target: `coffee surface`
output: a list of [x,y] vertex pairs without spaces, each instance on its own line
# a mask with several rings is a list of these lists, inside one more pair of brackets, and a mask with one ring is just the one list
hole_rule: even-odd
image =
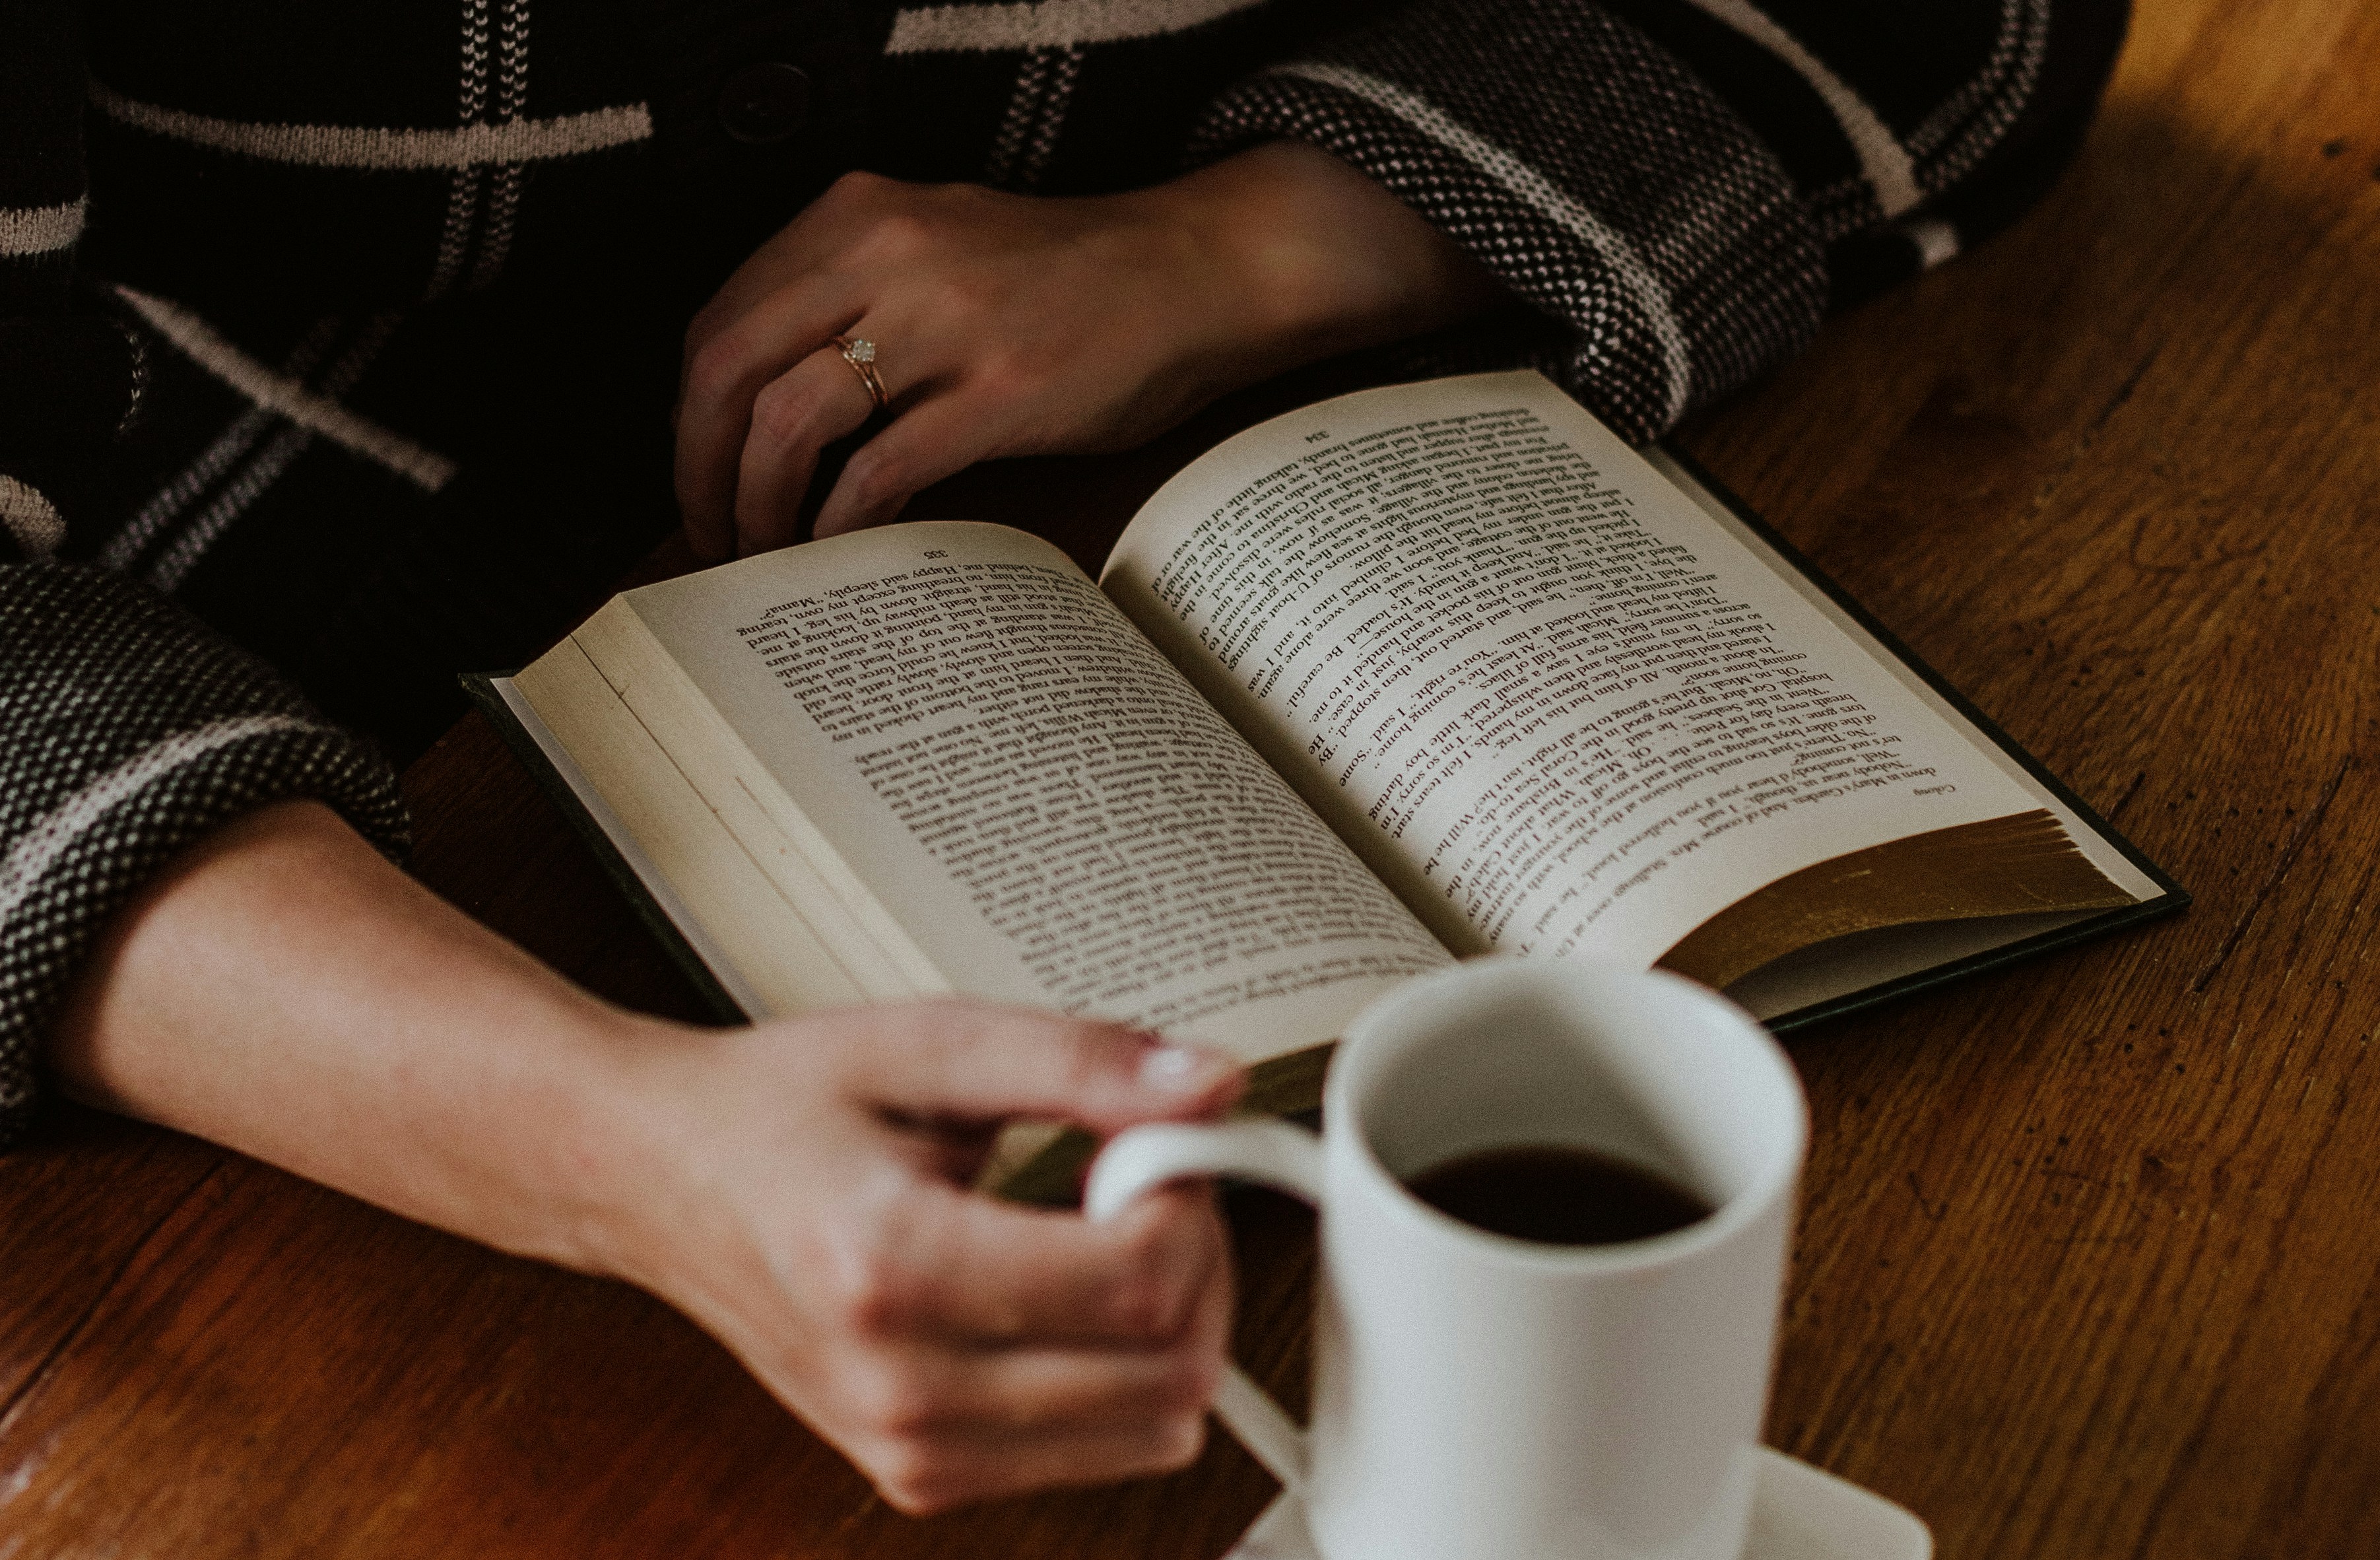
[[1560,1245],[1605,1245],[1643,1239],[1682,1228],[1709,1215],[1714,1209],[1697,1194],[1631,1162],[1593,1150],[1550,1145],[1516,1145],[1465,1153],[1427,1168],[1405,1182],[1416,1197],[1451,1216],[1489,1232],[1535,1242]]

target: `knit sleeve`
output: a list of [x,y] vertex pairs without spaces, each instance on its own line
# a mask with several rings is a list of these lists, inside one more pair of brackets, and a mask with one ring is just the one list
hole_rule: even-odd
[[1527,313],[1424,345],[1451,367],[1534,361],[1631,440],[1645,441],[1798,351],[1827,311],[1945,259],[2013,217],[2046,189],[2079,140],[2123,34],[2126,0],[1951,0],[1921,8],[1886,0],[1421,0],[1366,29],[1341,36],[1243,80],[1210,104],[1193,139],[1194,157],[1216,157],[1262,139],[1303,139],[1352,163],[1453,237],[1502,281]]
[[234,816],[276,799],[307,796],[329,802],[384,851],[401,850],[406,829],[392,772],[369,741],[320,721],[280,678],[140,586],[55,561],[79,518],[119,507],[112,475],[142,420],[150,349],[143,331],[78,290],[77,262],[87,215],[82,140],[84,83],[72,0],[23,0],[0,8],[0,1146],[21,1132],[37,1093],[40,1048],[66,990],[105,924],[176,852]]
[[267,667],[225,644],[148,591],[96,571],[0,557],[0,1146],[21,1131],[35,1099],[40,1046],[64,993],[105,924],[176,852],[227,821],[271,801],[301,797],[325,800],[385,853],[402,851],[407,829],[392,771],[368,740],[322,721]]

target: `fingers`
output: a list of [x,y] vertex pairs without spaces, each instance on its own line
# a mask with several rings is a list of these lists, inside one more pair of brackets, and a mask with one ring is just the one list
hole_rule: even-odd
[[1001,429],[993,408],[953,393],[921,402],[900,416],[854,453],[819,514],[815,532],[822,537],[891,522],[919,491],[995,452]]
[[929,1350],[858,1362],[844,1384],[844,1396],[856,1410],[844,1430],[845,1446],[892,1504],[914,1513],[1051,1485],[1092,1483],[1172,1471],[1195,1458],[1203,1442],[1205,1413],[1221,1372],[1229,1331],[1229,1274],[1219,1272],[1202,1289],[1189,1332],[1164,1350],[1061,1350],[1039,1347],[990,1351]]
[[1057,1488],[1096,1485],[1172,1473],[1195,1462],[1206,1441],[1205,1413],[1186,1411],[1154,1420],[1142,1418],[1059,1433],[1026,1437],[1006,1430],[942,1437],[929,1445],[891,1445],[873,1456],[862,1452],[855,1456],[888,1504],[909,1516],[931,1516],[961,1505]]
[[[728,485],[719,488],[717,443],[737,424],[714,400],[722,383],[731,396],[743,394],[749,378],[721,368],[705,374],[699,411],[691,379],[679,436],[680,490],[690,540],[708,555],[751,555],[794,542],[801,506],[825,446],[859,430],[877,409],[872,393],[838,346],[829,341],[753,391]],[[919,490],[989,454],[998,432],[987,410],[944,395],[909,410],[852,456],[820,517],[817,534],[824,536],[891,521]],[[913,387],[924,377],[914,371],[900,380],[883,379],[890,396]],[[716,512],[723,500],[730,518],[722,526]]]
[[[775,291],[734,315],[707,313],[689,335],[677,411],[674,481],[689,539],[704,556],[722,557],[733,550],[739,466],[767,385],[808,360],[860,315],[862,300],[854,284],[830,275]],[[856,393],[864,419],[868,398],[856,375],[836,356],[828,360]]]
[[846,1085],[877,1105],[914,1116],[970,1121],[1021,1117],[1066,1122],[1106,1136],[1145,1121],[1196,1119],[1211,1115],[1235,1099],[1245,1080],[1239,1065],[1219,1053],[1164,1042],[1154,1035],[1105,1022],[980,1003],[951,1002],[874,1009],[868,1040],[846,1050]]
[[1205,1410],[1222,1369],[1220,1350],[1184,1347],[1161,1350],[1020,1348],[973,1351],[935,1347],[901,1359],[857,1364],[846,1391],[867,1432],[884,1439],[949,1444],[983,1436],[1063,1436],[1080,1429],[1194,1416]]
[[1198,1186],[1172,1186],[1145,1197],[1114,1221],[1094,1224],[1075,1213],[1025,1208],[928,1182],[879,1214],[832,1258],[843,1323],[856,1335],[883,1338],[927,1335],[970,1347],[1006,1345],[1160,1347],[1174,1346],[1194,1332],[1202,1298],[1229,1275],[1229,1247],[1208,1189]]
[[[831,344],[810,354],[757,393],[737,465],[732,501],[734,550],[746,555],[790,543],[795,539],[800,509],[825,446],[859,430],[875,409],[871,394],[839,348]],[[993,453],[1004,427],[994,408],[962,395],[946,393],[931,396],[904,412],[852,455],[817,518],[816,534],[822,537],[891,522],[917,492]],[[914,388],[922,376],[915,372],[886,383],[889,395]]]
[[831,346],[813,352],[759,390],[752,405],[750,423],[737,463],[733,505],[734,551],[747,556],[794,542],[801,505],[824,446],[858,430],[875,410],[873,396],[838,349]]

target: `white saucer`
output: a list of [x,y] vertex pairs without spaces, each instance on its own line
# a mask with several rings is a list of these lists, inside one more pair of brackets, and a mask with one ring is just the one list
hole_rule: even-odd
[[[1750,1532],[1742,1560],[1929,1560],[1933,1547],[1929,1529],[1912,1514],[1876,1494],[1781,1453],[1763,1447]],[[1224,1560],[1320,1560],[1305,1530],[1302,1505],[1286,1492],[1270,1505]]]

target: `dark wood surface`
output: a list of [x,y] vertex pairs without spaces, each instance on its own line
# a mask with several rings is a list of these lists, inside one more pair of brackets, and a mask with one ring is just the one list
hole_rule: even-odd
[[[1982,250],[1830,325],[1803,360],[1688,432],[1689,447],[2200,896],[2184,918],[1827,1028],[1794,1042],[1816,1127],[1769,1439],[1908,1504],[1953,1557],[2380,1555],[2380,11],[2361,0],[2143,0],[2119,78],[2082,161],[2045,208]],[[1177,1479],[912,1521],[897,1517],[696,1330],[638,1292],[493,1255],[186,1139],[65,1108],[0,1169],[0,1556],[1024,1556],[1208,1560],[1269,1497],[1269,1481],[1225,1440]],[[471,720],[411,771],[425,880],[541,954],[623,1001],[691,1014],[693,1000],[489,729]],[[1062,522],[1083,555],[1217,421],[1138,457],[975,472],[934,495],[933,511]],[[1294,1381],[1312,1247],[1303,1213],[1252,1195],[1234,1203],[1247,1279],[1244,1349],[1265,1375]]]

